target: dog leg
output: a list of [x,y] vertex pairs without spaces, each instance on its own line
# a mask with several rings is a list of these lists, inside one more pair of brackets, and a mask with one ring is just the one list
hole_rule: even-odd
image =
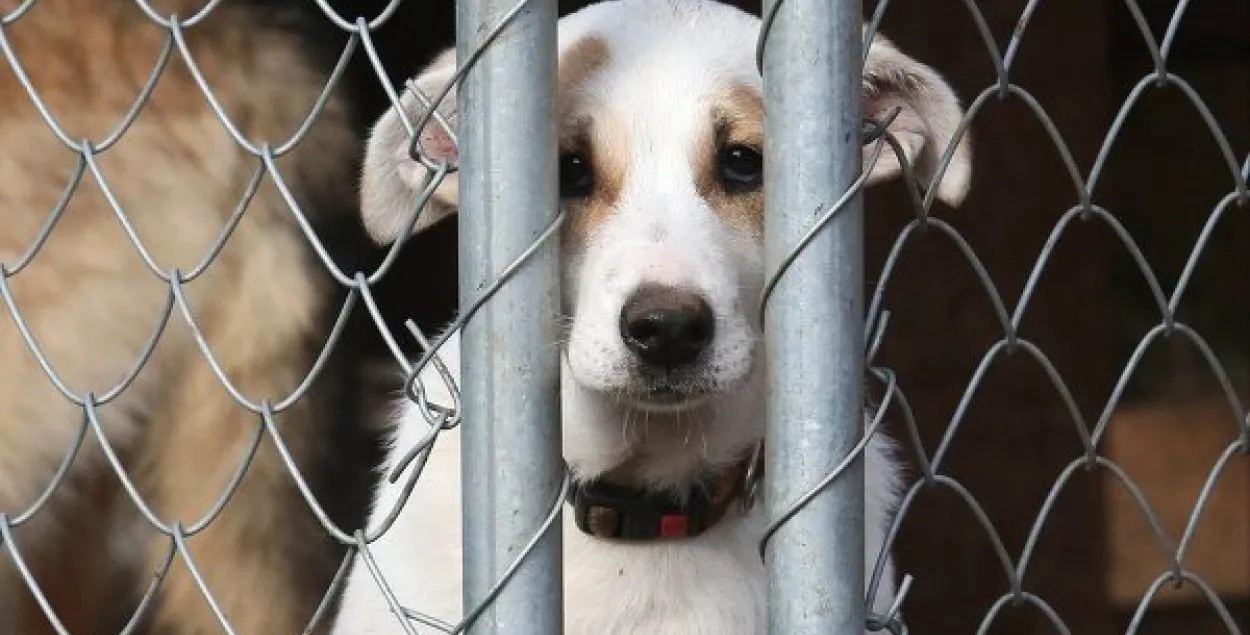
[[[237,635],[280,635],[302,632],[335,573],[344,548],[335,545],[303,499],[271,436],[265,432],[238,486],[216,516],[202,530],[186,538],[186,551],[218,606]],[[252,232],[241,226],[219,260],[192,289],[191,305],[197,322],[228,380],[250,401],[277,403],[287,398],[306,376],[327,335],[315,326],[326,296],[316,277],[305,266],[302,238],[270,230]],[[183,380],[173,387],[161,420],[154,420],[139,456],[138,475],[154,510],[165,523],[180,522],[184,532],[203,520],[231,488],[237,472],[265,423],[229,394],[198,349],[188,351]],[[353,379],[332,371],[341,357],[337,351],[325,373],[288,409],[274,416],[274,424],[299,471],[317,497],[349,478],[347,471],[327,480],[326,462],[350,449],[338,446],[331,431],[341,411],[327,406],[343,400],[330,393]],[[164,583],[151,619],[156,633],[207,635],[224,632],[181,552]],[[153,566],[164,559],[170,547],[169,537],[153,533],[148,549]],[[257,197],[254,206],[280,205],[277,200]],[[318,500],[334,518],[338,513],[324,500]]]
[[[21,524],[12,528],[15,545],[55,612],[71,631],[80,632],[97,617],[95,593],[109,585],[107,568],[107,517],[101,516],[118,484],[107,468],[93,431],[84,431],[84,409],[60,391],[41,366],[42,358],[73,399],[104,398],[129,374],[156,326],[168,288],[148,273],[127,237],[98,199],[84,195],[71,202],[55,233],[30,263],[5,281],[12,304],[1,302],[0,323],[0,512]],[[0,156],[22,158],[21,162],[0,163],[5,182],[26,185],[0,188],[0,261],[11,267],[33,242],[39,226],[63,183],[30,193],[72,158],[56,147],[46,151],[20,134],[38,128],[17,126],[0,143]],[[103,434],[118,455],[126,456],[142,426],[147,399],[154,393],[155,379],[165,373],[158,354],[120,397],[94,409]],[[9,555],[0,555],[0,607],[5,608],[0,633],[43,633],[50,625]],[[82,433],[84,438],[64,479],[54,484],[58,470]],[[37,356],[9,313],[14,307],[39,352]],[[23,519],[53,484],[55,489],[34,515]]]

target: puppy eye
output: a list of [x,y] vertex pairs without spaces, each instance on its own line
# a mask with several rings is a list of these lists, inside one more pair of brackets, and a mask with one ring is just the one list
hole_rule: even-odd
[[730,145],[721,150],[718,159],[718,169],[723,185],[728,192],[735,193],[752,191],[761,187],[763,180],[763,158],[757,150],[743,145]]
[[585,156],[575,153],[570,153],[560,156],[559,177],[560,197],[565,198],[583,198],[590,195],[593,182],[589,161]]

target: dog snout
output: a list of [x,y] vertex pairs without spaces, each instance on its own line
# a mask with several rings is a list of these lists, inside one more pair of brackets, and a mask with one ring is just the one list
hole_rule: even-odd
[[659,286],[644,286],[634,293],[625,304],[620,315],[620,334],[627,347],[644,363],[650,366],[670,370],[693,362],[712,342],[715,329],[715,317],[706,300],[699,294],[673,287]]

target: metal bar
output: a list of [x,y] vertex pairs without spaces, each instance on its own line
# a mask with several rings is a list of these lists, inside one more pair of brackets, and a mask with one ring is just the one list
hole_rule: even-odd
[[[857,194],[792,263],[774,287],[765,312],[765,339],[767,351],[767,413],[765,503],[770,519],[781,515],[843,460],[862,436],[863,334],[862,198]],[[836,0],[770,0],[765,3],[765,14],[782,1],[765,43],[762,67],[766,108],[766,264],[774,272],[825,209],[843,195],[861,171],[861,3]],[[861,635],[864,631],[864,493],[862,461],[856,460],[831,485],[776,531],[766,549],[770,635]]]
[[[462,335],[462,471],[464,514],[464,599],[466,613],[478,606],[542,525],[560,491],[563,474],[558,394],[559,364],[555,343],[559,294],[557,241],[542,246],[465,325]],[[556,133],[554,119],[556,59],[556,0],[532,0],[512,19],[468,73],[458,91],[460,154],[460,298],[466,308],[503,270],[537,240],[557,217]],[[557,522],[470,630],[470,635],[562,633],[562,545]],[[458,60],[468,60],[519,0],[457,0],[456,11]]]

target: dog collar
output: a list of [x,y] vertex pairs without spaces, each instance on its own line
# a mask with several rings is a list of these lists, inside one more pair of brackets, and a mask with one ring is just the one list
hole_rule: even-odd
[[720,473],[706,475],[683,503],[668,493],[611,483],[601,480],[574,485],[569,492],[568,501],[573,508],[576,526],[584,533],[597,538],[641,542],[695,537],[705,532],[725,517],[736,501],[744,512],[754,505],[762,472],[762,444],[753,447],[746,457]]

